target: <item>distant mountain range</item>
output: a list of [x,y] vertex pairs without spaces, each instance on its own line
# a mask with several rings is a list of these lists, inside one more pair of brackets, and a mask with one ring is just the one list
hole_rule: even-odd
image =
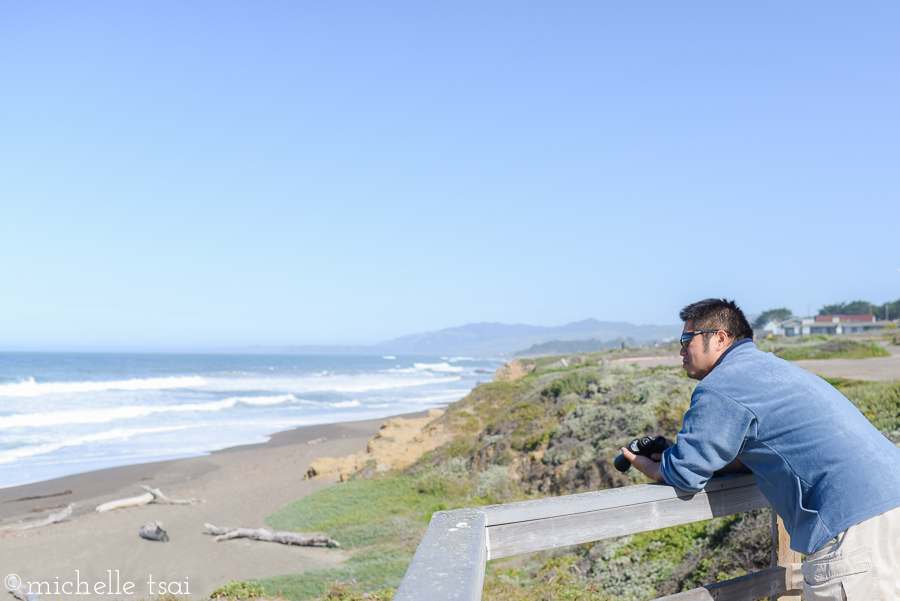
[[378,354],[401,355],[460,355],[482,357],[512,355],[552,341],[592,341],[597,344],[625,340],[636,343],[660,342],[676,338],[681,333],[682,325],[644,325],[638,326],[625,322],[609,322],[586,319],[561,326],[547,327],[516,324],[486,323],[470,324],[438,331],[407,335],[369,346],[297,346],[273,348],[255,347],[243,351],[308,354]]

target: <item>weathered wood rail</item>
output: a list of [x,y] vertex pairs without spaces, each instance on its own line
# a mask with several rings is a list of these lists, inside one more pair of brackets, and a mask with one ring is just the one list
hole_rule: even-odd
[[[627,535],[724,516],[770,506],[760,492],[752,475],[733,475],[711,480],[702,492],[691,493],[660,484],[641,485],[516,503],[443,511],[435,513],[394,598],[398,601],[426,600],[431,601],[459,600],[474,601],[481,599],[486,562],[495,559]],[[773,523],[773,568],[731,580],[661,598],[655,601],[753,601],[771,596],[787,601],[800,599],[801,578],[799,566],[800,556],[787,548],[787,535],[779,524]]]

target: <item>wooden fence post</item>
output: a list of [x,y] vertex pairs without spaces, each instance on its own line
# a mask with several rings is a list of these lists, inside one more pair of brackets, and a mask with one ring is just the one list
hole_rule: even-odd
[[[772,510],[772,567],[788,564],[795,564],[799,565],[801,562],[801,553],[791,550],[789,536],[785,528],[782,519]],[[769,597],[771,601],[801,601],[801,591],[795,589]]]

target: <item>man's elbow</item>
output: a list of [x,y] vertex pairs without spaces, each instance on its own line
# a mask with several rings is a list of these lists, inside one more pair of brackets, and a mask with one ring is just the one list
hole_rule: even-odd
[[672,470],[663,469],[662,474],[665,483],[681,490],[694,493],[702,491],[709,479],[695,479],[697,478],[688,479],[683,477]]

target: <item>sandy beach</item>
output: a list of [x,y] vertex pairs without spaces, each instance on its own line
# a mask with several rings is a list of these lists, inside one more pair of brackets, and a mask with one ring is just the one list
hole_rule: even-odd
[[[126,599],[149,598],[162,592],[160,583],[166,583],[166,590],[205,599],[214,588],[228,581],[298,572],[308,569],[337,567],[348,555],[341,549],[290,546],[244,539],[215,542],[203,525],[261,528],[267,516],[287,504],[335,482],[330,479],[303,479],[312,460],[321,457],[341,457],[362,451],[386,420],[375,420],[299,428],[274,435],[268,443],[231,448],[201,457],[108,469],[0,490],[0,578],[18,574],[22,581],[49,583],[51,593],[43,599]],[[170,498],[203,498],[203,503],[191,505],[152,504],[101,513],[93,512],[97,504],[142,494],[141,485],[157,488]],[[62,522],[28,530],[9,530],[15,524],[43,518],[72,504],[76,504],[72,517]],[[138,533],[144,522],[160,521],[171,539],[166,543],[142,539]],[[102,594],[94,594],[98,584]],[[82,594],[90,586],[91,595]]]

